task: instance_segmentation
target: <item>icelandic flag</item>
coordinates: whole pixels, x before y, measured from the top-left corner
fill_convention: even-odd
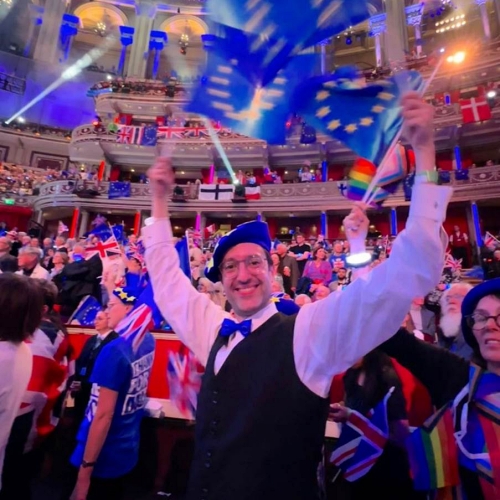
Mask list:
[[[138,307],[136,307],[116,326],[116,332],[123,338],[130,342],[132,346],[132,350],[136,352],[147,333],[150,329],[152,325],[152,313],[150,308],[146,304],[142,304]]]
[[[370,17],[369,3],[365,0],[215,0],[208,0],[207,9],[211,14],[212,21],[257,35],[263,40],[273,39],[282,44],[290,44],[292,48],[292,54],[298,54],[302,49],[316,44],[366,20]]]
[[[201,387],[202,375],[197,361],[193,354],[189,351],[184,355],[180,353],[175,353],[171,351],[169,353],[167,369],[167,379],[169,387],[169,398],[181,413],[187,417],[192,419],[195,415],[197,404],[197,398]]]
[[[68,323],[77,325],[86,326],[94,326],[96,316],[99,311],[103,308],[96,298],[92,296],[85,296],[80,302],[77,308],[69,319]]]
[[[344,472],[344,477],[351,482],[355,481],[366,474],[381,455],[388,439],[389,431],[387,412],[387,402],[394,389],[392,387],[384,398],[366,417],[353,410],[351,412],[346,423],[343,425],[337,446],[330,457],[330,461]]]
[[[143,128],[142,133],[140,139],[140,145],[145,146],[156,146],[157,142],[157,125],[149,125],[144,127]]]
[[[289,100],[292,92],[298,81],[313,72],[315,60],[314,55],[302,55],[296,57],[267,84],[263,76],[254,74],[254,66],[249,66],[249,53],[236,43],[232,47],[232,54],[228,58],[228,52],[225,48],[226,41],[215,44],[208,54],[206,75],[202,78],[193,92],[192,100],[187,106],[186,111],[203,115],[218,122],[240,134],[264,140],[271,144],[283,144],[286,139],[286,122],[289,115]]]
[[[358,155],[378,166],[381,162],[394,138],[402,126],[403,122],[400,103],[401,96],[409,90],[420,90],[424,84],[421,76],[416,71],[404,71],[385,80],[381,80],[374,83],[366,83],[356,67],[341,67],[334,74],[312,77],[297,87],[292,98],[292,112],[299,114],[309,124],[326,134],[341,141]]]
[[[124,182],[116,181],[114,182],[110,182],[109,184],[108,199],[114,199],[124,197],[131,197],[131,186],[130,182]]]

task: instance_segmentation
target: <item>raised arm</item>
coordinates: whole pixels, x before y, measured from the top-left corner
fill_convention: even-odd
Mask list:
[[[207,295],[199,293],[192,285],[190,281],[180,269],[179,258],[174,244],[169,216],[167,200],[171,187],[174,181],[170,163],[165,159],[159,159],[148,173],[150,180],[152,192],[152,223],[143,228],[142,233],[146,248],[146,262],[154,293],[155,301],[164,317],[179,337],[194,353],[202,364],[206,364],[209,352],[223,319],[228,316],[220,307],[210,300]]]
[[[298,374],[307,386],[318,394],[327,395],[332,376],[347,369],[363,356],[389,338],[398,330],[410,308],[412,299],[417,296],[425,296],[439,281],[443,265],[445,245],[441,237],[441,226],[445,218],[447,204],[452,193],[451,189],[420,181],[426,172],[434,169],[435,153],[432,130],[432,108],[423,103],[420,96],[411,94],[403,102],[407,130],[416,155],[418,180],[413,190],[411,206],[406,228],[397,238],[394,243],[390,258],[367,274],[358,278],[343,291],[302,308],[297,317],[294,351]],[[367,223],[359,218],[358,229]],[[362,233],[358,238],[364,240]],[[346,224],[354,221],[347,219]]]
[[[455,397],[462,388],[467,384],[469,376],[469,363],[464,359],[444,349],[418,339],[404,329],[400,329],[397,334],[384,343],[380,347],[384,352],[395,359],[421,381],[428,391],[435,406],[440,407]]]

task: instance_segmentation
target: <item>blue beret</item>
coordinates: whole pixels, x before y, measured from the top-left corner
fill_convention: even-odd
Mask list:
[[[479,348],[478,344],[470,327],[467,321],[467,317],[473,313],[479,302],[483,298],[489,295],[496,295],[500,294],[500,278],[496,278],[484,282],[476,286],[468,292],[463,301],[461,307],[462,319],[461,324],[464,337],[468,345],[477,351]]]
[[[219,281],[219,268],[227,252],[233,247],[242,243],[253,243],[258,245],[268,252],[271,250],[271,239],[269,233],[268,226],[265,222],[259,221],[252,221],[241,224],[221,238],[215,247],[212,258],[207,264],[205,270],[205,276],[211,281],[215,283]]]
[[[113,295],[120,299],[123,304],[128,305],[134,305],[138,298],[139,298],[140,292],[138,289],[130,287],[120,287],[113,290]]]
[[[270,301],[274,302],[277,309],[280,313],[290,316],[299,313],[300,308],[293,300],[287,299],[280,297],[272,297]]]

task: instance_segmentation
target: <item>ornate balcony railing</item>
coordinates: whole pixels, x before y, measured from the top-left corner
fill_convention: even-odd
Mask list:
[[[300,211],[346,210],[351,206],[351,202],[340,193],[337,181],[321,183],[267,184],[261,186],[261,199],[240,203],[229,201],[215,201],[197,200],[197,185],[181,185],[185,195],[183,200],[172,199],[172,204],[176,212],[190,212],[205,211],[226,213],[237,212],[255,213],[268,210],[277,211]],[[36,210],[57,206],[77,206],[105,210],[113,209],[134,210],[140,209],[149,210],[151,192],[149,184],[132,184],[130,198],[108,199],[109,183],[103,182],[97,187],[98,195],[90,199],[80,197],[74,193],[75,187],[66,181],[56,181],[41,186],[39,195],[33,203]],[[500,194],[500,165],[489,167],[483,167],[469,170],[468,179],[458,180],[452,174],[449,185],[454,188],[453,201],[487,200],[497,198]],[[406,204],[402,188],[386,201],[385,206],[401,206]]]

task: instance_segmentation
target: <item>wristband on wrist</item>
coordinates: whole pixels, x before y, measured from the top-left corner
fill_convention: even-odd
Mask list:
[[[438,172],[435,170],[425,170],[427,171],[420,172],[415,174],[414,184],[429,183],[438,184],[439,178]]]
[[[89,468],[94,467],[95,463],[96,464],[95,460],[94,462],[88,462],[83,459],[81,465],[82,468]]]

